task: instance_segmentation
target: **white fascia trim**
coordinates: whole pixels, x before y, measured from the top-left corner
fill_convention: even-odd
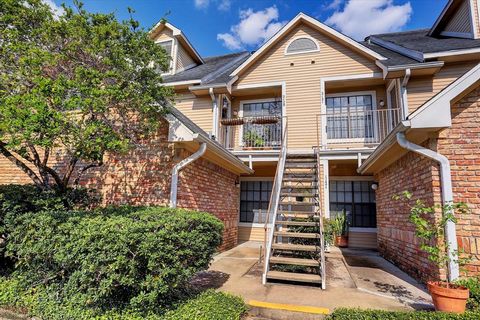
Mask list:
[[[410,121],[413,128],[421,128],[438,126],[439,127],[447,127],[451,125],[451,121],[450,102],[468,88],[480,79],[480,63],[456,80],[436,95],[407,117]],[[431,116],[435,113],[435,117]]]
[[[322,80],[326,82],[335,81],[355,80],[360,79],[368,79],[377,78],[381,79],[382,77],[382,73],[377,72],[373,72],[371,73],[359,74],[345,75],[339,76],[323,77]]]
[[[420,62],[423,62],[425,58],[423,53],[418,51],[412,50],[395,44],[391,42],[382,40],[373,36],[370,36],[370,41],[378,45],[390,50],[394,51],[403,55],[411,58]]]
[[[480,48],[476,47],[478,48],[465,49],[451,50],[432,53],[428,53],[424,54],[424,58],[426,59],[444,57],[448,56],[461,55],[477,53],[480,53]]]
[[[474,39],[478,38],[477,26],[477,22],[475,18],[474,5],[474,1],[477,1],[477,11],[478,9],[478,0],[470,0],[469,3],[470,15],[471,29],[471,38]]]
[[[448,2],[443,9],[441,13],[436,20],[434,24],[430,30],[428,34],[430,37],[435,31],[435,30],[439,24],[442,20],[444,16],[452,4],[453,2],[453,0],[449,0]]]
[[[320,51],[320,47],[316,39],[308,35],[302,35],[304,36],[299,36],[295,37],[289,41],[285,47],[284,51],[284,55],[292,55],[303,54],[307,53],[318,52]],[[301,51],[297,52],[287,52],[289,47],[295,40],[301,39],[303,38],[308,39],[314,42],[316,46],[316,49],[312,50]]]
[[[173,82],[162,83],[161,86],[178,86],[182,85],[197,84],[201,83],[201,80],[199,79],[195,79],[197,80],[189,80]]]
[[[472,39],[474,38],[474,35],[471,33],[455,32],[447,31],[443,31],[439,33],[442,36],[459,38]]]
[[[298,21],[303,20],[308,22],[312,24],[319,29],[331,34],[332,36],[336,37],[353,46],[359,50],[374,58],[374,59],[385,60],[386,58],[374,51],[366,47],[361,44],[328,26],[313,18],[301,12],[293,19],[289,22],[283,27],[271,38],[265,43],[251,56],[229,75],[231,76],[235,76],[243,69],[258,57],[274,43],[281,37],[288,32]]]
[[[419,63],[402,65],[392,66],[394,67],[389,67],[385,66],[380,62],[379,61],[377,65],[382,65],[379,67],[383,68],[381,69],[386,68],[387,72],[398,71],[409,69],[413,70],[414,69],[436,68],[440,68],[444,66],[444,62],[442,61],[430,61],[432,62]]]

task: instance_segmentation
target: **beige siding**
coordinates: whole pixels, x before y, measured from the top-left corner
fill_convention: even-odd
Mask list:
[[[212,130],[213,115],[212,112],[212,102],[210,97],[196,97],[190,94],[181,94],[176,96],[175,103],[175,107],[188,117],[200,127],[207,132],[211,132]]]
[[[154,41],[164,41],[173,39],[173,33],[170,29],[164,28],[160,33],[154,36]]]
[[[264,240],[264,236],[265,232],[263,227],[255,227],[239,226],[238,229],[238,238],[239,242],[246,241],[259,241],[263,242]]]
[[[375,66],[374,62],[342,45],[335,40],[306,26],[302,25],[293,30],[269,50],[244,73],[240,75],[237,85],[285,81],[286,85],[286,114],[289,126],[289,147],[303,149],[310,148],[316,144],[316,115],[320,114],[321,97],[320,92],[320,79],[323,77],[381,72],[379,68]],[[310,36],[316,39],[320,47],[320,51],[306,54],[284,55],[285,48],[290,39],[306,35]]]
[[[469,0],[464,0],[453,16],[445,27],[444,31],[451,32],[468,33],[472,32],[471,17]]]
[[[476,62],[461,62],[463,63],[458,63],[446,65],[436,74],[432,77],[419,77],[410,79],[407,87],[409,111],[412,112],[462,75],[476,65]]]
[[[176,68],[176,72],[178,72],[182,71],[186,68],[190,67],[190,66],[195,64],[195,62],[192,58],[183,47],[183,46],[179,44],[178,46],[177,61]]]
[[[349,233],[348,246],[354,248],[361,248],[376,249],[377,247],[377,233],[375,232],[360,232],[350,231]]]
[[[473,4],[473,9],[474,23],[474,27],[477,33],[477,38],[480,37],[480,23],[479,10],[479,0],[472,0]]]

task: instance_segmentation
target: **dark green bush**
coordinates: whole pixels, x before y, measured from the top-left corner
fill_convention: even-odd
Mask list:
[[[217,292],[212,290],[208,290],[203,293],[192,299],[191,299],[177,307],[177,308],[166,313],[164,317],[165,320],[239,320],[243,314],[248,310],[243,300],[239,297],[227,293]]]
[[[122,207],[97,210],[93,212],[56,211],[29,213],[18,216],[14,222],[15,226],[7,226],[12,230],[7,246],[7,255],[13,257],[17,262],[13,276],[19,278],[26,289],[45,285],[47,295],[52,292],[60,304],[87,307],[100,313],[113,308],[126,309],[137,311],[156,310],[169,305],[186,291],[188,281],[196,272],[207,268],[212,257],[221,240],[223,224],[211,214],[186,210],[155,207],[145,208]]]
[[[480,310],[480,279],[475,277],[470,278],[462,279],[456,282],[458,284],[462,285],[466,287],[470,290],[470,296],[467,302],[467,308],[471,310]]]
[[[457,314],[438,312],[419,311],[405,312],[373,310],[349,309],[341,308],[336,310],[326,318],[330,320],[476,320],[480,319],[480,312],[467,312],[463,314]]]

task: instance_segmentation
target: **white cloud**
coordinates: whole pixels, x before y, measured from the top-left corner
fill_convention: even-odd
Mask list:
[[[217,34],[217,39],[222,41],[225,46],[230,49],[239,49],[244,46],[253,46],[264,42],[274,35],[286,22],[282,22],[278,21],[279,17],[279,12],[275,5],[264,10],[256,11],[249,9],[240,11],[239,18],[240,18],[240,22],[230,28],[230,33]]]
[[[237,38],[232,35],[228,33],[225,33],[221,34],[217,34],[217,40],[222,41],[223,41],[224,46],[231,50],[238,50],[242,48],[242,44],[241,43]]]
[[[226,11],[230,10],[231,6],[231,0],[221,0],[217,8],[218,10],[222,11]]]
[[[338,9],[343,2],[345,0],[333,0],[327,5],[326,5],[325,9],[328,10],[334,10]]]
[[[393,0],[349,0],[342,11],[335,11],[325,22],[357,40],[363,40],[367,35],[389,32],[399,31],[410,19],[412,12],[412,8],[409,2],[399,5],[394,5]]]
[[[196,8],[199,9],[204,9],[208,7],[210,2],[209,0],[195,0],[194,3]]]
[[[64,14],[64,10],[63,7],[56,5],[53,0],[42,0],[45,4],[49,6],[54,16],[56,17],[60,16]]]

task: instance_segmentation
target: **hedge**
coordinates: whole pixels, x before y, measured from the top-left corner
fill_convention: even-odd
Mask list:
[[[354,309],[338,308],[326,318],[330,320],[476,320],[480,319],[480,312],[474,311],[469,311],[463,314],[457,314],[438,312],[419,311],[405,312],[388,311],[378,310],[368,310]]]
[[[223,224],[211,214],[187,210],[156,207],[122,207],[97,210],[93,212],[81,211],[54,211],[30,212],[17,216],[7,227],[10,231],[6,254],[17,261],[12,277],[18,280],[25,291],[40,288],[43,294],[54,298],[56,305],[64,305],[74,309],[78,306],[85,307],[99,314],[112,310],[132,310],[136,312],[160,312],[183,296],[188,293],[188,280],[199,271],[207,268],[212,257],[221,240]]]
[[[178,304],[164,314],[152,312],[146,314],[128,310],[121,310],[111,309],[99,314],[89,309],[78,305],[60,304],[56,302],[54,297],[46,292],[44,287],[40,287],[35,290],[22,291],[22,286],[18,280],[12,279],[8,279],[0,277],[0,307],[6,307],[18,312],[24,312],[28,311],[31,315],[39,316],[43,319],[55,320],[74,319],[109,320],[225,320],[240,320],[243,314],[247,311],[247,307],[241,298],[227,293],[217,292],[213,290],[208,290],[198,295]]]
[[[456,281],[456,283],[464,286],[468,288],[470,292],[470,295],[468,300],[467,301],[467,305],[468,309],[473,310],[480,310],[480,279],[475,277],[474,277],[463,279]]]

